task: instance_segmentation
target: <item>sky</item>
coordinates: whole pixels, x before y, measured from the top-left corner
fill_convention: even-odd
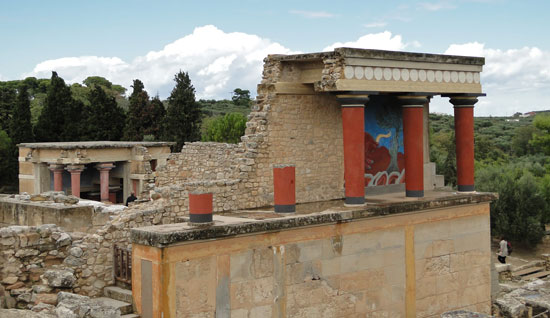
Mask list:
[[[475,109],[475,116],[510,115],[519,112],[550,109],[550,101],[545,93],[550,92],[550,18],[550,0],[494,0],[354,1],[295,0],[263,1],[248,0],[234,1],[104,0],[86,1],[0,0],[0,80],[22,79],[28,76],[48,79],[55,70],[68,83],[81,83],[87,76],[102,76],[129,89],[134,79],[141,79],[149,93],[166,99],[174,85],[173,77],[180,69],[189,73],[198,98],[228,99],[235,88],[249,89],[255,96],[256,86],[260,81],[264,57],[270,54],[285,54],[317,52],[343,46],[363,48],[474,56],[484,56],[487,60],[480,80],[487,96],[481,98]],[[435,97],[431,104],[431,112],[452,113],[452,107],[447,98]]]

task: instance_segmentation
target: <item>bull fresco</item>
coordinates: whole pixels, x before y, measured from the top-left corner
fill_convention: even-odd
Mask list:
[[[405,182],[404,163],[403,130],[402,127],[402,114],[401,109],[392,97],[388,96],[372,96],[365,110],[365,182],[366,186],[382,186],[403,183]]]

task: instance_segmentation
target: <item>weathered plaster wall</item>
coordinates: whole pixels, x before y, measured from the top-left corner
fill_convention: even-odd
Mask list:
[[[133,275],[133,291],[138,311],[151,305],[154,317],[174,317],[187,316],[213,317],[219,314],[234,317],[365,317],[438,317],[441,313],[454,309],[467,309],[490,314],[490,269],[489,204],[478,204],[356,220],[346,223],[291,229],[232,238],[181,244],[160,248],[134,244]],[[142,263],[151,262],[152,271],[145,276],[152,278],[152,299],[142,299]]]

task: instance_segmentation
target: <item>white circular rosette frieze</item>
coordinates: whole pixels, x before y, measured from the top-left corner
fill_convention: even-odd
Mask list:
[[[345,79],[362,80],[389,81],[418,82],[441,83],[472,84],[472,83],[479,84],[480,80],[480,72],[454,71],[437,70],[425,69],[403,68],[363,66],[346,66],[344,69],[344,75]]]

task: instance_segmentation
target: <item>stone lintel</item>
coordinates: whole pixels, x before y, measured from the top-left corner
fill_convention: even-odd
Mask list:
[[[33,143],[23,143],[16,145],[21,148],[42,149],[63,149],[67,150],[74,149],[80,149],[123,148],[131,148],[135,146],[153,147],[157,147],[170,146],[175,145],[175,142],[139,142],[117,141],[84,141],[80,142],[55,142]]]

